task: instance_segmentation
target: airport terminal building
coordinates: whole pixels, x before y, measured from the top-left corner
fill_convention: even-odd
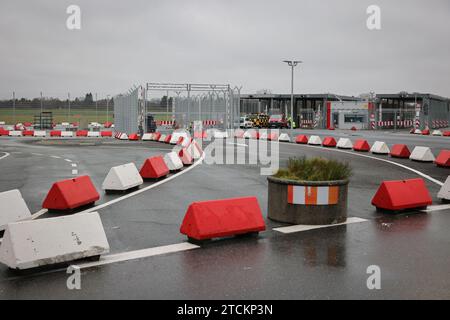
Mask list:
[[[378,94],[370,99],[362,99],[357,97],[326,93],[327,94],[294,94],[294,112],[293,116],[297,127],[306,128],[332,128],[349,129],[353,127],[360,129],[374,129],[427,128],[444,128],[449,126],[450,118],[450,100],[433,94],[400,92],[396,94]],[[278,114],[290,115],[290,94],[249,94],[241,96],[241,114],[257,113]]]

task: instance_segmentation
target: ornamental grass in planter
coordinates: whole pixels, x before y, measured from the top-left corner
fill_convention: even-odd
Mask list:
[[[270,219],[282,222],[296,224],[321,225],[341,223],[346,221],[347,217],[347,196],[349,179],[352,173],[351,168],[348,163],[320,158],[310,158],[303,157],[289,159],[287,168],[282,168],[274,175],[268,178],[268,215]]]

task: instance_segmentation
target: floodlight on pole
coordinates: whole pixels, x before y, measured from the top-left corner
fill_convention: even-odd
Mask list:
[[[287,65],[291,67],[291,104],[290,117],[291,115],[290,131],[291,139],[293,139],[293,127],[294,117],[293,113],[294,105],[294,69],[298,64],[302,63],[302,61],[296,60],[283,60],[283,62],[289,64]]]

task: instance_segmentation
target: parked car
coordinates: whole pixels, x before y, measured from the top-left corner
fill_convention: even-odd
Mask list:
[[[253,123],[250,119],[249,117],[245,116],[244,117],[240,117],[240,128],[242,128],[246,129],[251,128],[253,127]]]
[[[271,115],[269,119],[269,128],[288,128],[288,123],[286,119],[283,115]]]

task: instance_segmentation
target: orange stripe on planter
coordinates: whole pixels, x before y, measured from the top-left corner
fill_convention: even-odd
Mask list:
[[[293,190],[294,186],[292,185],[288,185],[288,202],[289,204],[293,204]]]
[[[328,203],[329,205],[333,204],[337,204],[338,203],[339,187],[337,186],[330,186],[329,188],[328,199]]]
[[[313,205],[317,204],[317,187],[311,187],[307,186],[305,190],[305,204],[308,205]]]

